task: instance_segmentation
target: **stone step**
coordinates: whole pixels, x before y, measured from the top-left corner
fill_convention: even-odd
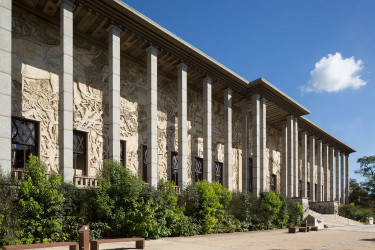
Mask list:
[[[351,225],[363,225],[363,223],[358,222],[341,216],[334,214],[321,214],[309,209],[308,214],[313,217],[316,218],[320,218],[324,219],[324,224],[328,226],[329,227],[335,227]]]

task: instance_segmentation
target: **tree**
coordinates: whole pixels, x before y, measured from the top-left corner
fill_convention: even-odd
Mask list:
[[[368,194],[355,179],[350,179],[349,186],[350,195],[349,198],[349,202],[362,207],[369,207],[370,202],[371,204],[371,199]]]
[[[372,199],[373,200],[375,200],[375,156],[365,156],[363,157],[358,159],[357,161],[360,165],[360,169],[355,171],[355,173],[360,174],[365,178],[365,181],[361,183],[361,187],[367,192]]]

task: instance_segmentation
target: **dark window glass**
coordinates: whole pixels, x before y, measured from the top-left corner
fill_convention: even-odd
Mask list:
[[[174,182],[177,187],[178,185],[178,153],[174,152],[171,152],[171,182]]]
[[[315,201],[317,201],[317,198],[318,194],[317,189],[318,185],[316,183],[315,185]]]
[[[195,182],[202,181],[203,179],[203,159],[201,158],[195,157],[195,161],[194,165],[195,169]]]
[[[77,176],[85,176],[87,175],[86,162],[87,151],[86,144],[86,133],[77,131],[73,131],[73,159],[74,175]]]
[[[299,197],[302,197],[302,182],[300,179],[299,184]]]
[[[122,141],[121,139],[120,144],[120,161],[123,166],[126,167],[126,141]]]
[[[307,196],[310,200],[310,182],[307,182]]]
[[[270,188],[272,191],[276,191],[277,176],[274,174],[271,175],[270,184]]]
[[[249,169],[248,174],[249,190],[247,191],[252,192],[252,188],[253,176],[253,165],[252,158],[249,158]]]
[[[223,163],[219,162],[215,162],[215,172],[214,170],[215,177],[215,181],[220,183],[223,184],[223,177],[222,179],[223,171]]]
[[[147,147],[146,145],[142,145],[142,177],[143,181],[147,182]]]
[[[21,119],[16,118],[12,118],[11,134],[12,138],[11,152],[12,156],[12,165],[13,169],[22,169],[28,159],[30,154],[38,156],[38,132],[39,130],[37,122]]]

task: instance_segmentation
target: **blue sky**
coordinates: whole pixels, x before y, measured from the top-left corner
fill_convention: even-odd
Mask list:
[[[356,162],[359,157],[375,155],[375,118],[374,114],[375,100],[374,70],[375,66],[375,1],[369,0],[348,1],[344,0],[284,1],[274,0],[270,1],[226,0],[191,0],[187,1],[165,0],[161,1],[149,0],[124,0],[124,2],[210,56],[246,79],[250,81],[261,77],[267,80],[311,111],[307,118],[358,151],[350,155],[350,176],[359,179],[353,171],[360,167]]]

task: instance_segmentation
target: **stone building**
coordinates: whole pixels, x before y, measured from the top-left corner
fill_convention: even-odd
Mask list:
[[[199,180],[218,181],[231,190],[244,190],[255,194],[271,189],[286,193],[289,197],[308,197],[312,201],[327,201],[340,200],[347,203],[349,172],[348,157],[354,150],[304,117],[309,111],[268,82],[262,78],[249,82],[184,41],[118,0],[1,0],[0,5],[0,167],[3,174],[22,172],[23,166],[30,152],[36,155],[48,166],[48,171],[62,174],[64,181],[73,183],[78,186],[96,185],[95,178],[104,161],[110,159],[121,161],[123,165],[155,187],[160,179],[175,181],[176,191]]]

